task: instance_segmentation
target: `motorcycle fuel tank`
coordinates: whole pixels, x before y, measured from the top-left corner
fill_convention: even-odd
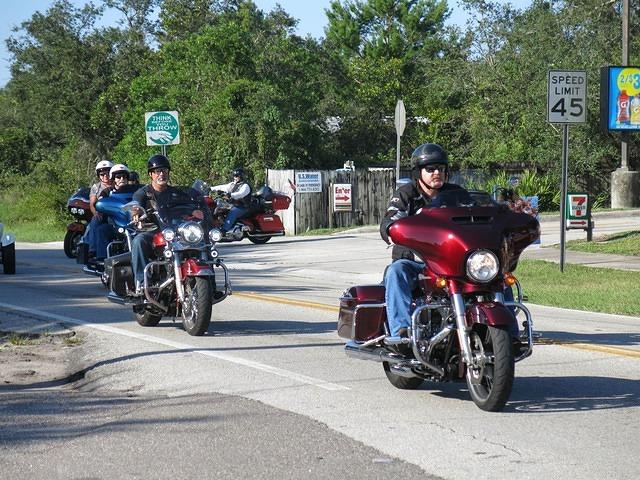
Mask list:
[[[95,205],[96,211],[109,216],[117,227],[125,227],[130,221],[128,212],[125,212],[122,208],[124,205],[132,200],[132,193],[120,193],[114,192],[107,197],[102,198],[97,201]]]

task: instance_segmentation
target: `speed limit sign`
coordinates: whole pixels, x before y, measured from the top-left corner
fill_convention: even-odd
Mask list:
[[[587,76],[586,71],[562,71],[552,70],[548,72],[548,97],[547,120],[550,123],[586,123],[586,108]]]

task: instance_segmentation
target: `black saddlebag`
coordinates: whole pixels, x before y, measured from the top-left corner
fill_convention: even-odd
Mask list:
[[[135,285],[131,262],[131,252],[127,252],[122,254],[107,258],[105,261],[105,273],[109,281],[109,287],[111,291],[121,297],[127,296],[127,290],[131,291],[135,291]]]

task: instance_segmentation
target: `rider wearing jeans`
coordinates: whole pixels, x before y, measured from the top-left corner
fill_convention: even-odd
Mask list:
[[[245,180],[244,169],[238,168],[233,171],[233,181],[229,183],[210,187],[214,190],[222,191],[229,196],[234,206],[228,213],[222,226],[223,234],[230,231],[233,227],[236,221],[246,215],[250,211],[251,188]]]
[[[416,147],[411,157],[413,181],[399,187],[391,198],[387,211],[380,225],[380,233],[383,240],[390,244],[388,233],[390,226],[397,220],[416,214],[424,207],[430,204],[440,191],[449,190],[464,190],[458,185],[447,183],[449,162],[447,152],[438,144],[426,143]],[[424,263],[416,260],[412,252],[404,247],[394,245],[392,254],[393,262],[386,270],[384,279],[386,308],[391,336],[406,337],[411,324],[410,307],[412,300],[412,291],[417,287],[418,277],[425,267]]]
[[[150,157],[147,163],[151,184],[143,186],[134,193],[133,199],[140,207],[134,207],[132,218],[137,223],[140,216],[148,209],[152,207],[156,209],[160,206],[165,205],[174,198],[179,197],[179,190],[175,187],[169,185],[170,162],[165,155],[156,154]],[[136,286],[135,295],[143,295],[142,288],[144,284],[144,270],[153,252],[152,240],[156,231],[150,232],[140,232],[133,238],[131,246],[131,260]],[[205,219],[205,212],[209,219],[210,213],[202,201],[203,210],[197,209],[190,215],[199,220]]]

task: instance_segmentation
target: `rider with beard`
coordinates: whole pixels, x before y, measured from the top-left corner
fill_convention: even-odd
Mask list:
[[[245,174],[243,168],[237,168],[232,172],[233,179],[230,183],[210,187],[214,190],[220,191],[229,196],[231,201],[234,205],[228,213],[222,226],[222,230],[223,234],[230,231],[237,220],[248,214],[250,210],[251,188],[249,184],[245,182]]]
[[[441,191],[452,190],[466,191],[456,184],[447,183],[449,165],[447,152],[439,145],[426,142],[415,149],[411,157],[413,181],[399,187],[391,198],[387,211],[380,225],[380,233],[383,240],[389,244],[391,243],[388,234],[390,226],[397,220],[417,214],[424,207],[431,204]],[[394,245],[392,254],[393,262],[387,268],[384,276],[386,309],[391,336],[406,337],[411,324],[410,309],[412,298],[412,291],[416,288],[419,274],[423,271],[425,264],[416,260],[412,252],[404,247]]]
[[[140,205],[133,208],[132,215],[133,221],[137,223],[140,215],[150,208],[158,209],[175,199],[182,197],[182,190],[169,185],[170,163],[167,157],[157,153],[148,159],[147,165],[151,183],[140,188],[133,194],[133,201]],[[150,232],[140,232],[134,238],[131,245],[131,261],[136,284],[135,295],[140,296],[143,292],[142,287],[144,283],[144,270],[153,252],[152,241],[155,231]],[[190,214],[194,219],[199,220],[206,219],[210,221],[211,214],[204,200],[198,192],[192,189],[191,194],[200,200],[201,209],[196,209]]]

